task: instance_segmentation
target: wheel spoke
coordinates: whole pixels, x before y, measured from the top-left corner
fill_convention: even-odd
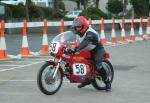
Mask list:
[[[55,70],[54,71],[54,66],[52,65],[48,65],[50,66],[45,67],[42,73],[41,78],[41,82],[44,89],[49,92],[52,92],[58,89],[62,81],[61,80],[61,74],[59,70],[58,70],[55,78],[53,79],[52,80],[53,73]]]

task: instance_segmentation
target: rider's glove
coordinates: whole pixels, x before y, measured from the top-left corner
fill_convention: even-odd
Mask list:
[[[70,48],[68,51],[68,53],[73,54],[75,54],[77,52],[76,48],[72,49],[74,48]]]

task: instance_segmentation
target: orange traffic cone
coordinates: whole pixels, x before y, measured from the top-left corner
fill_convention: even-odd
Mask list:
[[[61,24],[60,31],[61,33],[64,32],[64,21],[65,20],[61,19]]]
[[[132,17],[131,25],[130,38],[131,41],[135,41],[134,30],[134,17]]]
[[[5,23],[3,19],[0,24],[0,60],[8,60],[9,58],[7,52],[5,40],[4,33],[5,27]]]
[[[148,17],[147,20],[147,28],[146,33],[149,38],[150,36],[150,17]]]
[[[91,28],[92,24],[92,19],[90,18],[89,17],[88,22],[88,23]]]
[[[104,28],[104,18],[101,18],[101,40],[100,40],[103,45],[107,45],[105,37]]]
[[[121,40],[119,40],[123,43],[127,42],[126,41],[125,30],[125,29],[124,25],[125,21],[124,17],[123,19],[122,17],[122,25],[121,36]]]
[[[42,46],[40,52],[40,54],[45,55],[49,53],[48,39],[47,36],[47,21],[48,20],[44,19],[44,24],[43,33],[43,37]]]
[[[27,57],[31,56],[28,44],[27,37],[26,29],[27,27],[27,21],[25,19],[24,21],[23,34],[22,46],[21,53],[22,57]]]
[[[143,35],[142,24],[143,18],[141,16],[139,24],[139,30],[138,37],[143,38],[143,37],[142,33]]]
[[[112,43],[117,44],[117,41],[115,31],[115,20],[116,19],[112,18],[112,27],[111,40]]]

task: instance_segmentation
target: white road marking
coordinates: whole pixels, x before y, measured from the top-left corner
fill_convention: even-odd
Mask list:
[[[33,82],[38,80],[0,80],[0,82]]]
[[[39,61],[41,62],[36,62],[29,64],[17,67],[10,68],[8,69],[4,69],[0,70],[0,72],[3,72],[16,69],[25,67],[33,65],[44,62],[45,61]]]
[[[128,43],[121,43],[117,44],[114,44],[106,46],[105,48],[116,47],[114,46],[126,45]]]
[[[5,66],[23,66],[21,65],[0,65],[0,67]]]
[[[0,95],[5,95],[8,96],[8,95],[12,96],[10,95],[14,96],[14,95],[16,96],[20,95],[18,96],[23,95],[30,95],[28,96],[32,95],[30,96],[34,95],[34,96],[38,94],[36,93],[32,93],[34,92],[29,93],[25,93],[24,91],[24,93],[20,92],[0,92]]]
[[[36,82],[38,80],[0,80],[0,82]],[[62,82],[67,82],[68,84],[69,80],[65,80]]]
[[[25,60],[23,59],[20,60],[14,61],[9,60],[11,61],[2,61],[0,62],[7,63],[17,63],[15,62],[19,63],[23,63],[21,62],[25,63],[29,63],[35,61],[45,61],[49,59],[30,59],[32,60],[28,59]]]

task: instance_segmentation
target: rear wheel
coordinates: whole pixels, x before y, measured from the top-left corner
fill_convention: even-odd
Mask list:
[[[38,86],[41,91],[42,92],[47,95],[51,95],[56,93],[60,88],[62,84],[63,78],[63,76],[61,71],[59,68],[56,74],[56,76],[57,77],[53,78],[53,74],[55,70],[55,65],[53,63],[47,62],[40,68],[40,69],[37,75],[37,82]]]
[[[102,80],[102,77],[100,75],[96,75],[93,81],[92,82],[93,87],[98,90],[105,90],[106,89],[105,84]],[[106,69],[108,73],[108,77],[111,83],[112,83],[114,76],[114,72],[112,64],[107,60],[106,60],[102,62],[103,68],[105,68],[105,71]]]

